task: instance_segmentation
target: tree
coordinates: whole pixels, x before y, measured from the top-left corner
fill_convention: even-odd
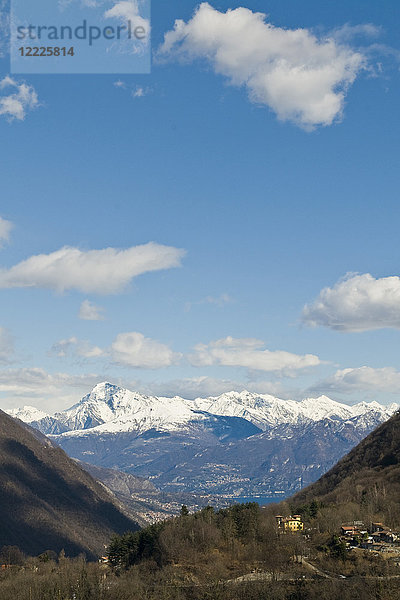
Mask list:
[[[333,535],[331,539],[328,543],[329,552],[334,558],[342,560],[344,563],[347,559],[347,555],[346,546],[344,542],[340,540],[340,539],[337,535]]]
[[[0,552],[0,560],[1,564],[14,565],[24,565],[26,558],[23,552],[16,546],[10,546],[3,546]]]

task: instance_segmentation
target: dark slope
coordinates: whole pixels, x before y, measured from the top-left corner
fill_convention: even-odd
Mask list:
[[[137,529],[137,524],[122,512],[122,508],[108,492],[59,448],[53,445],[48,439],[0,411],[0,545],[17,545],[26,553],[36,555],[48,549],[58,552],[64,549],[67,555],[76,555],[83,552],[90,558],[102,553],[112,534]]]
[[[298,493],[292,498],[293,502],[307,502],[314,499],[342,504],[354,501],[359,502],[366,493],[373,488],[377,490],[383,488],[387,497],[399,500],[400,496],[400,412],[397,412],[386,422],[379,426],[315,483]]]

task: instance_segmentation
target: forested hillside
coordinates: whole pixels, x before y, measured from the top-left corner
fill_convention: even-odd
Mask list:
[[[400,523],[400,412],[397,412],[386,422],[377,428],[316,482],[295,495],[292,499],[293,505],[299,505],[315,500],[324,505],[340,506],[349,511],[352,507],[365,515],[381,514],[382,519],[389,524],[396,525]]]

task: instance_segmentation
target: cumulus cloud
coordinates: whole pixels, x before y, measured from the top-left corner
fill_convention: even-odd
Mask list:
[[[100,321],[105,319],[103,315],[104,309],[94,304],[88,300],[84,300],[80,307],[79,314],[79,318],[83,320],[96,321]]]
[[[309,354],[305,355],[300,355],[294,354],[284,351],[271,351],[263,349],[264,343],[263,341],[251,338],[247,339],[245,338],[239,339],[228,337],[226,338],[213,341],[208,344],[199,344],[194,347],[194,351],[189,357],[191,364],[197,367],[202,367],[218,365],[222,366],[239,367],[244,367],[251,370],[256,370],[274,372],[292,371],[320,365],[321,361],[317,356]]]
[[[50,352],[61,358],[73,356],[89,359],[98,358],[105,355],[103,350],[99,347],[91,344],[85,340],[80,340],[74,336],[67,339],[60,340],[54,344]]]
[[[180,359],[181,355],[172,351],[168,346],[155,340],[146,337],[142,334],[137,332],[127,332],[118,335],[112,344],[111,349],[111,354],[113,362],[120,365],[136,368],[156,369],[170,366],[177,363]]]
[[[64,247],[52,253],[33,256],[8,269],[0,269],[0,288],[40,288],[51,289],[61,292],[69,290],[76,290],[86,293],[113,294],[122,291],[133,278],[144,273],[180,266],[181,260],[185,254],[183,250],[154,243],[149,243],[123,250],[113,248],[85,251],[72,247]]]
[[[125,26],[130,22],[132,33],[137,29],[140,29],[140,37],[133,40],[135,47],[138,43],[147,44],[149,41],[150,32],[151,28],[149,19],[143,18],[140,13],[139,4],[137,0],[121,0],[115,4],[112,8],[108,10],[104,13],[104,17],[108,19],[119,19]]]
[[[400,277],[394,276],[376,279],[370,274],[347,275],[349,276],[335,284],[332,288],[328,287],[324,288],[314,302],[305,306],[302,315],[302,321],[310,327],[322,326],[340,331],[359,332],[384,328],[400,328]]]
[[[10,362],[14,353],[14,341],[11,335],[7,329],[0,327],[0,363],[6,363]]]
[[[174,352],[166,345],[156,340],[149,338],[138,332],[125,332],[117,335],[111,345],[103,348],[95,345],[86,340],[82,340],[74,336],[55,342],[49,353],[64,359],[102,359],[103,364],[109,367],[113,365],[145,369],[157,369],[167,367],[177,363],[183,355]]]
[[[364,366],[356,368],[348,368],[336,371],[333,376],[315,384],[310,390],[320,393],[356,393],[361,391],[399,393],[400,391],[400,372],[391,367],[375,368]]]
[[[9,236],[11,231],[13,227],[13,224],[9,221],[1,217],[0,218],[0,248],[1,248],[3,244],[9,240]]]
[[[23,82],[18,83],[17,81],[6,75],[0,82],[0,115],[3,115],[11,121],[15,119],[22,121],[25,119],[27,112],[36,108],[39,106],[39,102],[37,94],[34,88]]]
[[[276,27],[266,21],[266,15],[242,7],[222,13],[203,1],[188,22],[176,19],[174,29],[167,32],[158,53],[159,57],[188,60],[205,59],[210,63],[216,73],[227,77],[232,85],[246,87],[251,101],[265,105],[274,111],[280,120],[289,120],[307,129],[311,129],[317,126],[327,126],[341,118],[346,92],[367,62],[364,56],[332,36],[328,38],[319,38],[307,29],[287,29]]]

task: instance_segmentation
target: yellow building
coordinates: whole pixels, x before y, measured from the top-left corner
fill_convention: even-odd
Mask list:
[[[286,531],[294,532],[303,531],[304,527],[304,523],[303,523],[300,515],[296,515],[285,517],[278,515],[276,517],[278,524],[278,528],[282,528]]]

